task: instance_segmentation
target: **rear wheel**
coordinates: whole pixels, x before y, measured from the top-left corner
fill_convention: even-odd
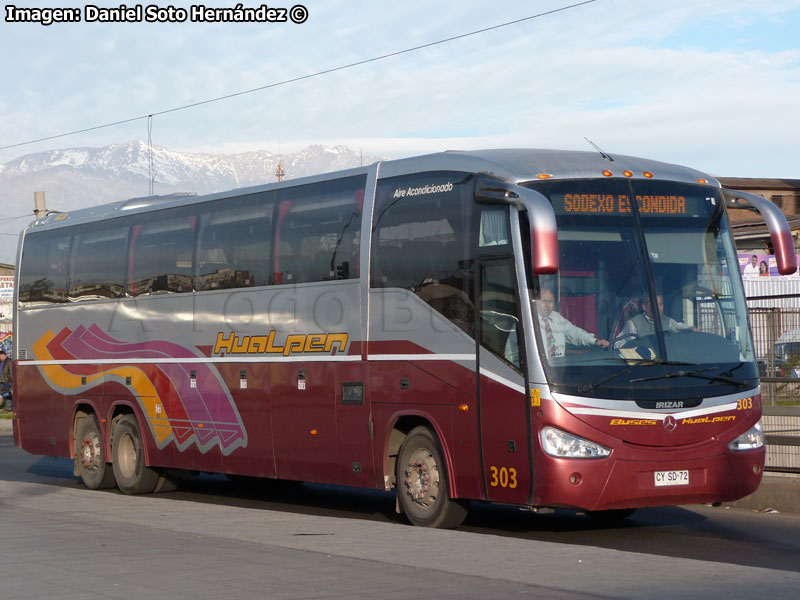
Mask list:
[[[77,439],[80,444],[75,459],[77,470],[85,486],[92,490],[114,488],[115,480],[112,466],[106,460],[102,436],[96,416],[92,414],[85,417],[81,420],[77,430]]]
[[[118,487],[124,494],[135,494],[150,493],[154,491],[159,479],[159,474],[157,470],[146,466],[142,441],[138,425],[135,418],[131,415],[125,415],[120,419],[115,428],[112,448],[113,470]]]
[[[400,449],[396,473],[398,501],[403,512],[414,525],[439,528],[454,528],[461,524],[467,515],[467,502],[450,498],[447,475],[441,450],[437,437],[428,427],[421,426],[413,429],[409,434]]]

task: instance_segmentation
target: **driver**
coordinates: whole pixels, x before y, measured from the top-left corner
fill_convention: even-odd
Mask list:
[[[639,313],[627,320],[618,337],[621,338],[634,335],[639,336],[646,336],[655,334],[655,327],[653,313],[649,298],[645,298],[642,303],[643,313]],[[661,320],[662,331],[677,331],[688,330],[697,331],[697,328],[682,322],[678,322],[663,314],[663,295],[657,294],[657,307]]]
[[[593,334],[575,325],[555,310],[555,292],[550,288],[542,286],[539,300],[530,303],[538,302],[538,317],[543,339],[545,352],[549,358],[564,356],[567,342],[579,346],[593,346],[605,348],[609,347],[609,340],[599,339]],[[506,358],[512,362],[514,358],[518,356],[517,339],[516,334],[509,335],[505,351]]]

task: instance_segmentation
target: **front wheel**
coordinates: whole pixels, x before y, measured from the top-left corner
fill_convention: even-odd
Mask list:
[[[80,445],[76,453],[75,460],[77,471],[86,487],[95,490],[112,488],[116,484],[112,465],[107,462],[100,428],[96,416],[91,413],[81,420],[77,430],[77,439]]]
[[[467,503],[450,497],[446,470],[437,437],[428,427],[422,426],[413,429],[406,438],[399,452],[396,471],[398,502],[403,512],[413,525],[438,528],[454,528],[461,524],[467,515]]]
[[[146,466],[142,440],[136,419],[131,415],[122,416],[115,427],[112,450],[112,457],[113,469],[118,488],[125,494],[135,494],[150,493],[154,491],[159,479],[159,474],[157,470]]]

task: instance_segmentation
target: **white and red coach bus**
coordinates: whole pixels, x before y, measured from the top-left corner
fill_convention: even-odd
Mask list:
[[[179,469],[397,490],[399,508],[416,525],[454,527],[463,520],[471,499],[530,507],[565,507],[621,517],[637,507],[732,500],[757,489],[764,462],[759,383],[737,260],[726,213],[726,197],[717,180],[692,169],[631,157],[547,150],[495,150],[440,153],[291,181],[209,195],[141,198],[39,219],[24,230],[19,243],[15,306],[14,440],[33,454],[74,458],[75,470],[89,489],[117,487],[124,493],[150,493],[171,486]],[[771,228],[780,271],[787,274],[796,268],[790,232],[782,214],[763,198],[733,198],[762,212]],[[551,311],[585,332],[580,339],[542,324]],[[660,306],[660,316],[632,334],[628,320],[650,318],[649,306]]]

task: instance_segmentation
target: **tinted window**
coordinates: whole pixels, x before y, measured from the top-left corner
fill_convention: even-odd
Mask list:
[[[479,301],[480,309],[480,334],[481,344],[496,354],[519,368],[521,367],[522,343],[517,302],[517,289],[513,263],[508,259],[482,265]]]
[[[366,179],[365,175],[310,185],[284,189],[278,192],[278,205],[276,218],[275,255],[275,282],[284,284],[355,278],[359,277],[359,261],[360,229]]]
[[[378,183],[372,242],[372,256],[371,287],[400,287],[414,291],[417,295],[463,329],[471,330],[474,311],[472,283],[473,277],[470,256],[470,226],[474,182],[472,176],[461,173],[442,172],[418,174],[383,180]]]
[[[98,222],[77,227],[74,232],[70,265],[69,294],[70,299],[113,298],[124,296],[124,285],[125,265],[127,254],[127,241],[128,227],[119,220]]]
[[[66,302],[67,277],[70,242],[70,231],[63,231],[34,233],[28,234],[25,238],[19,278],[20,282],[19,300],[23,302],[38,303]]]
[[[128,293],[132,296],[173,292],[190,292],[193,288],[193,251],[194,231],[196,220],[188,210],[182,208],[138,215],[134,217],[131,232],[131,247],[128,268]]]
[[[202,206],[201,213],[201,223],[197,259],[196,290],[225,289],[268,285],[272,276],[271,263],[272,216],[274,205],[270,200],[275,196],[273,192],[217,201]]]

